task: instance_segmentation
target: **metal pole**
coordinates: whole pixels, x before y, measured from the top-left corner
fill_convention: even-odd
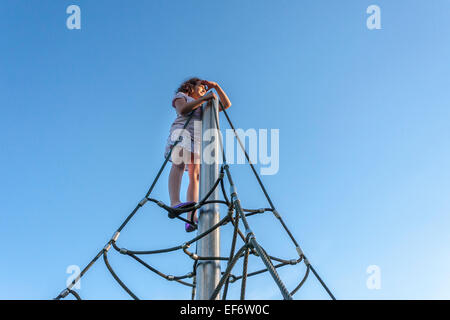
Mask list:
[[[219,175],[219,155],[220,155],[218,131],[216,126],[214,113],[218,111],[218,99],[211,99],[203,105],[202,129],[202,139],[199,198],[202,199],[211,189]],[[197,300],[208,300],[219,282],[221,274],[220,265],[220,261],[216,260],[200,260],[197,267],[196,284]],[[198,241],[197,254],[202,257],[220,257],[220,231],[218,227],[212,232]],[[203,205],[199,210],[199,214],[198,233],[201,234],[219,222],[220,218],[219,207],[217,203]],[[219,193],[217,188],[209,197],[208,200],[219,200]],[[220,299],[219,294],[215,299]]]

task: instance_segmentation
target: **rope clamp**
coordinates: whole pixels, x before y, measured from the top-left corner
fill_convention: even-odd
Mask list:
[[[142,207],[144,205],[145,205],[146,202],[148,202],[148,198],[146,197],[144,198],[139,202],[139,206]]]
[[[237,190],[235,186],[233,185],[230,186],[230,192],[232,200],[234,198],[232,197],[237,197]],[[233,203],[233,200],[232,201]]]
[[[106,252],[108,252],[109,251],[111,247],[111,243],[109,241],[105,246],[103,250]]]
[[[276,209],[275,210],[274,208],[273,213],[277,219],[280,219],[281,217]]]
[[[237,281],[237,277],[235,275],[231,274],[229,276],[229,282],[231,283],[235,283],[233,282]]]
[[[163,202],[159,201],[157,201],[157,205],[161,207],[164,207],[165,205]]]
[[[250,242],[253,238],[253,240],[255,239],[255,235],[253,233],[250,229],[246,229],[246,243],[250,245]]]
[[[304,262],[306,266],[310,266],[310,264],[309,260],[305,257],[304,258]]]
[[[297,246],[296,249],[297,253],[298,253],[300,258],[304,257],[304,253],[303,252],[299,246]]]
[[[127,254],[128,252],[128,250],[124,248],[122,248],[118,251],[122,254]]]
[[[69,293],[69,288],[68,290],[67,288],[63,290],[60,294],[61,298],[63,298],[67,297]]]
[[[115,242],[116,242],[120,234],[120,232],[118,231],[116,231],[113,236],[111,240]]]
[[[185,242],[182,246],[183,249],[186,249],[190,247],[190,244],[186,243]]]

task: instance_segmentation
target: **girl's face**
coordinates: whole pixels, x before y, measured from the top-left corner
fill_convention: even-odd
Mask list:
[[[197,99],[205,95],[206,93],[206,86],[204,85],[199,81],[198,81],[195,86],[191,95],[194,99]]]

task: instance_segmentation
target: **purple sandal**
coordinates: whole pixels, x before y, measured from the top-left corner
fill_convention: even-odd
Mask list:
[[[188,202],[183,202],[179,204],[172,207],[174,209],[178,209],[190,207],[195,205],[197,203],[195,202],[190,201]],[[180,213],[169,211],[168,216],[170,219],[174,219],[175,218],[179,215],[182,213]]]
[[[190,232],[196,231],[197,227],[195,224],[185,223],[185,231],[189,233]],[[196,220],[195,223],[198,223],[198,219],[194,219]],[[195,210],[193,214],[193,215],[195,214]]]
[[[189,233],[190,232],[192,232],[196,230],[197,228],[196,226],[189,223],[185,223],[185,231]]]

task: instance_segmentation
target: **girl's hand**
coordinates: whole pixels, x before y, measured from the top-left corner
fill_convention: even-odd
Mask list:
[[[207,101],[213,99],[213,98],[217,99],[217,97],[215,93],[214,92],[210,92],[201,98],[203,101]]]
[[[218,84],[215,82],[204,80],[201,81],[202,84],[207,86],[207,91],[214,88],[217,88]]]

